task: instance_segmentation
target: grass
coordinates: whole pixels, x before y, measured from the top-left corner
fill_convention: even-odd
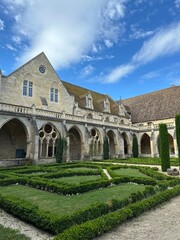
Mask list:
[[[138,164],[153,165],[161,165],[161,159],[159,158],[150,158],[146,157],[148,158],[135,158],[121,159],[117,159],[105,160],[108,162],[117,162],[131,164]],[[179,166],[178,158],[171,158],[170,160],[171,166]]]
[[[74,184],[78,184],[87,182],[92,181],[100,180],[102,177],[99,175],[92,175],[88,176],[84,175],[86,176],[79,176],[65,177],[57,178],[53,179],[53,181],[65,183],[73,185]]]
[[[0,239],[3,240],[30,240],[30,238],[25,236],[26,235],[21,234],[16,230],[15,230],[8,228],[4,228],[1,224],[0,227]]]
[[[17,185],[18,186],[13,186],[1,187],[1,195],[11,195],[27,201],[39,207],[39,209],[48,211],[57,215],[66,215],[71,214],[81,209],[88,207],[89,205],[106,202],[110,201],[112,199],[117,199],[121,200],[126,198],[133,192],[141,191],[145,189],[145,186],[141,185],[127,184],[120,185],[92,191],[82,194],[77,195],[65,196],[36,189],[25,186]]]
[[[121,168],[119,169],[113,170],[117,175],[122,176],[136,177],[145,178],[150,178],[150,177],[142,173],[137,169],[129,168]]]

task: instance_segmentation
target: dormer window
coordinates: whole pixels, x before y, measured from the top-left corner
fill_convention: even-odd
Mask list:
[[[23,96],[27,96],[32,97],[33,95],[33,82],[25,80],[23,82]]]
[[[92,104],[92,99],[90,98],[88,98],[87,103],[87,107],[91,108]]]
[[[93,108],[93,100],[91,95],[90,92],[86,95],[86,108],[94,109]]]
[[[110,103],[108,99],[109,98],[105,99],[104,104],[104,111],[106,112],[110,112]]]

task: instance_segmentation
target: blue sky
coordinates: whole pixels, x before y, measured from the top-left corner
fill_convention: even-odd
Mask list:
[[[0,0],[0,67],[5,75],[7,75],[20,66],[41,52],[45,52],[46,55],[62,80],[99,92],[110,95],[114,99],[123,99],[176,85],[180,85],[180,0],[78,0],[74,1],[70,0],[53,0],[49,1],[37,0]]]

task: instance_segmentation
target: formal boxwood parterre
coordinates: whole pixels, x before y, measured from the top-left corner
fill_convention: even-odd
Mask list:
[[[74,226],[66,230],[62,233],[58,235],[53,239],[56,240],[90,240],[103,234],[111,230],[116,227],[120,224],[141,214],[148,210],[149,210],[166,201],[180,194],[180,187],[178,186],[173,189],[162,192],[154,196],[136,203],[128,205],[128,206],[121,209],[115,212],[110,213],[97,218],[79,225]]]
[[[83,193],[97,189],[109,187],[124,183],[141,184],[146,186],[144,191],[138,191],[130,194],[128,198],[121,200],[112,198],[109,202],[91,205],[70,215],[66,215],[59,217],[49,212],[40,210],[37,206],[16,197],[10,195],[3,196],[5,195],[0,194],[0,207],[20,218],[33,224],[38,227],[54,234],[60,234],[55,239],[70,240],[91,239],[108,231],[120,223],[138,215],[147,210],[167,200],[176,195],[180,194],[180,179],[166,176],[160,173],[155,169],[147,167],[128,166],[124,165],[120,166],[116,166],[111,164],[83,163],[73,163],[66,164],[54,164],[39,166],[26,166],[8,169],[0,169],[0,186],[6,186],[14,184],[19,184],[59,194],[68,195]],[[75,176],[87,176],[90,175],[101,175],[101,179],[72,185],[65,183],[56,181],[57,178]],[[145,175],[142,177],[117,175],[114,170],[123,169],[136,169]],[[113,179],[109,179],[103,171],[105,168]]]

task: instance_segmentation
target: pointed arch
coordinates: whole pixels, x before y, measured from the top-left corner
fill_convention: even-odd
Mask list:
[[[0,130],[0,159],[9,159],[20,158],[24,158],[26,157],[27,147],[27,139],[29,139],[28,133],[27,129],[25,125],[20,119],[16,118],[11,118],[13,119],[9,120],[5,123],[3,125]]]
[[[124,153],[125,155],[130,153],[130,148],[129,150],[130,146],[130,141],[126,132],[124,132],[121,134],[124,144]]]
[[[174,141],[172,136],[169,132],[168,134],[169,146],[169,151],[170,155],[174,155],[175,154]]]
[[[49,123],[44,124],[39,130],[39,157],[41,158],[54,157],[56,152],[56,142],[58,138],[59,136],[60,138],[60,134],[59,132],[53,124],[48,122]]]
[[[82,136],[81,132],[78,127],[74,126],[70,128],[68,132],[69,142],[69,154],[70,160],[81,160],[82,142]]]
[[[93,128],[92,128],[90,132],[91,139],[89,151],[90,156],[95,157],[95,156],[99,156],[101,154],[102,148],[102,142],[100,134],[101,133],[97,130],[99,129]]]
[[[116,146],[115,141],[116,143],[115,137],[115,133],[111,130],[110,129],[107,133],[107,134],[109,141],[109,148],[110,158],[111,158],[115,157],[116,153]]]
[[[146,133],[144,133],[141,138],[141,145],[140,143],[141,147],[141,154],[151,154],[150,138],[150,136]]]

